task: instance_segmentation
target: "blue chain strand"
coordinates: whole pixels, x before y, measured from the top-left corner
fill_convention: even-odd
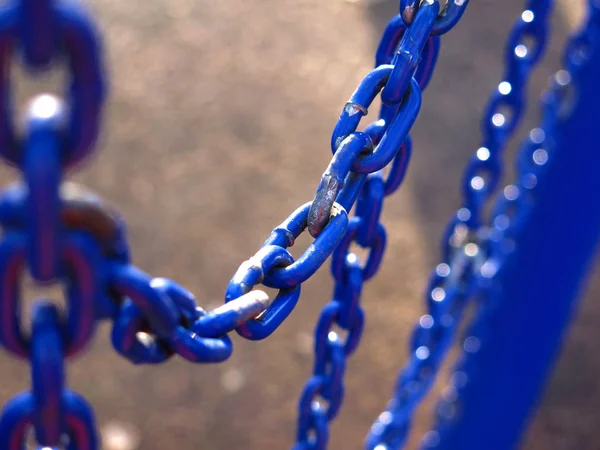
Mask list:
[[[113,319],[112,343],[118,352],[133,363],[159,363],[176,354],[195,363],[220,362],[231,356],[232,345],[227,333],[262,314],[272,303],[263,291],[242,292],[224,306],[208,312],[197,306],[191,294],[170,280],[152,278],[130,264],[125,225],[121,217],[100,199],[76,185],[63,181],[63,173],[79,164],[92,152],[99,128],[103,103],[106,92],[100,39],[91,19],[79,5],[50,0],[18,0],[0,8],[0,61],[4,78],[0,80],[0,93],[4,102],[0,111],[0,155],[22,173],[22,181],[5,188],[0,195],[0,223],[3,231],[0,250],[0,343],[8,352],[31,362],[32,390],[18,395],[6,404],[0,416],[0,449],[22,450],[32,427],[38,446],[46,448],[64,447],[70,450],[94,450],[100,448],[92,410],[83,398],[65,387],[64,361],[82,351],[92,338],[97,320]],[[12,49],[20,51],[27,69],[34,71],[48,70],[54,60],[65,57],[71,74],[68,90],[69,108],[53,96],[40,95],[31,102],[23,136],[15,135],[9,101],[8,65]],[[32,332],[29,337],[22,331],[20,284],[26,267],[38,284],[62,283],[67,297],[66,311],[59,311],[46,299],[39,301],[32,316]],[[270,312],[293,307],[299,296],[299,289],[283,289]],[[299,262],[292,274],[308,278],[315,269]],[[271,261],[281,267],[286,259],[276,255]]]
[[[422,449],[436,449],[444,440],[444,436],[458,417],[461,394],[469,384],[478,382],[476,371],[470,370],[472,357],[485,345],[485,324],[498,304],[498,286],[494,282],[509,265],[515,262],[510,258],[515,249],[514,245],[535,203],[537,188],[554,156],[556,140],[554,133],[557,124],[568,119],[575,99],[570,95],[577,89],[577,80],[589,61],[600,53],[600,1],[590,0],[588,4],[588,17],[581,30],[568,41],[563,58],[564,69],[560,70],[552,77],[550,88],[542,97],[542,108],[543,118],[541,124],[530,132],[522,145],[515,162],[515,183],[507,186],[496,198],[487,227],[484,245],[487,250],[487,259],[476,274],[478,295],[474,298],[486,301],[478,301],[475,315],[462,340],[463,354],[454,368],[449,384],[443,392],[436,409],[436,428],[427,433],[422,442]]]
[[[463,316],[466,304],[474,292],[476,283],[475,271],[483,264],[484,250],[481,240],[485,231],[482,227],[484,208],[487,201],[494,192],[502,176],[502,153],[508,141],[517,128],[524,112],[527,83],[536,64],[541,59],[547,43],[548,21],[552,2],[548,0],[529,0],[508,38],[505,54],[505,73],[501,82],[490,98],[482,123],[483,140],[482,145],[471,159],[465,171],[463,181],[463,206],[450,221],[442,240],[442,250],[443,262],[437,265],[431,275],[425,298],[427,313],[419,319],[412,333],[409,360],[398,376],[393,397],[371,428],[366,440],[366,448],[371,450],[396,449],[403,446],[408,436],[414,411],[433,385],[437,374],[452,343]],[[410,10],[410,2],[402,1],[402,11]]]
[[[227,286],[224,305],[209,312],[198,306],[192,294],[171,280],[152,277],[130,263],[125,225],[119,214],[94,195],[64,180],[64,175],[84,161],[94,150],[107,91],[101,42],[92,20],[80,6],[59,0],[14,0],[0,8],[0,99],[0,156],[22,174],[22,179],[0,193],[0,344],[9,352],[31,363],[32,389],[9,400],[0,415],[0,449],[21,450],[33,429],[38,447],[96,450],[100,447],[92,411],[84,399],[65,386],[65,361],[79,354],[91,340],[98,320],[112,320],[112,345],[119,354],[134,364],[159,364],[176,355],[195,363],[215,363],[227,360],[234,350],[228,334],[234,330],[246,339],[261,340],[271,335],[293,311],[304,283],[332,256],[333,298],[322,310],[315,329],[315,359],[312,374],[300,395],[295,450],[326,449],[330,422],[338,415],[344,396],[344,375],[347,358],[357,349],[366,320],[360,301],[363,284],[375,276],[383,258],[387,234],[380,220],[384,198],[399,189],[406,173],[412,149],[409,132],[419,113],[422,93],[432,76],[440,47],[440,36],[458,24],[469,0],[450,0],[441,9],[439,0],[400,0],[400,13],[387,25],[376,53],[375,67],[361,82],[342,111],[331,136],[332,160],[322,177],[312,201],[302,205],[274,230],[256,254],[241,264]],[[501,153],[523,114],[527,79],[545,49],[550,1],[531,0],[508,40],[505,77],[490,101],[483,125],[484,142],[466,169],[463,188],[464,204],[450,223],[443,240],[443,261],[434,271],[427,294],[428,313],[421,318],[412,338],[413,357],[398,381],[395,397],[371,430],[365,447],[372,449],[400,448],[406,437],[413,409],[430,388],[459,322],[465,302],[475,289],[474,272],[487,270],[496,247],[486,242],[498,233],[484,236],[483,208],[501,178]],[[16,133],[10,104],[9,65],[13,51],[18,51],[29,72],[48,70],[54,61],[64,57],[70,72],[66,103],[44,94],[31,102],[23,136]],[[47,299],[38,300],[32,315],[32,332],[28,337],[22,330],[20,283],[26,268],[38,284],[60,283],[65,287],[67,308],[61,312]],[[493,223],[504,242],[517,219],[504,211],[534,185],[535,172],[523,169],[522,183],[503,192],[510,205],[499,203]],[[524,165],[542,165],[544,134],[540,129],[531,135]],[[296,261],[288,250],[306,229],[315,239]],[[378,94],[382,102],[378,120],[356,131]],[[364,265],[349,248],[355,243],[370,252]],[[273,299],[256,287],[262,285],[279,290]],[[354,218],[347,215],[355,207]]]
[[[3,191],[0,200],[0,223],[4,231],[0,246],[0,343],[14,355],[29,360],[31,367],[32,389],[15,397],[5,405],[0,418],[0,449],[15,450],[24,448],[30,429],[34,428],[37,445],[46,448],[97,449],[99,445],[92,412],[84,398],[65,387],[64,360],[80,352],[92,337],[98,308],[101,302],[103,276],[102,253],[98,240],[78,227],[68,230],[64,226],[73,211],[60,199],[63,173],[84,159],[93,149],[98,132],[105,89],[100,40],[92,21],[83,9],[60,2],[29,0],[12,2],[0,8],[0,64],[4,78],[0,82],[2,105],[0,109],[0,155],[22,173],[23,181]],[[14,129],[9,99],[8,65],[14,50],[20,51],[27,70],[36,71],[48,69],[53,61],[65,57],[70,70],[69,103],[70,116],[67,121],[65,105],[54,97],[43,95],[33,100],[28,111],[24,135],[17,136]],[[48,300],[39,300],[33,310],[31,335],[26,337],[21,328],[20,282],[26,265],[36,283],[60,282],[66,286],[67,312],[58,311]]]
[[[382,261],[386,242],[385,228],[379,221],[384,197],[393,193],[400,185],[407,170],[411,151],[411,143],[408,133],[416,116],[421,93],[431,78],[439,50],[439,38],[431,35],[438,22],[439,6],[438,2],[427,2],[421,7],[410,27],[398,16],[391,20],[385,30],[377,52],[375,69],[365,77],[342,111],[332,137],[334,156],[319,185],[309,213],[308,229],[314,237],[327,225],[328,213],[336,201],[348,210],[356,203],[356,214],[350,221],[344,236],[332,254],[332,271],[335,281],[333,300],[323,308],[315,329],[315,360],[312,377],[306,383],[300,398],[295,450],[326,449],[329,436],[327,424],[337,416],[344,396],[343,377],[347,359],[357,348],[364,326],[364,312],[359,303],[363,284],[375,275]],[[381,92],[382,106],[379,119],[366,127],[364,132],[355,131],[378,92]],[[348,250],[353,242],[370,251],[364,268],[357,255]],[[389,177],[385,180],[381,169],[392,163]],[[335,325],[346,334],[345,339],[332,329]],[[406,118],[406,110],[416,111]]]

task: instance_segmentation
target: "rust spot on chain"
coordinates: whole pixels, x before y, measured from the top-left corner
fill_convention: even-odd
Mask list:
[[[408,6],[402,11],[401,15],[403,20],[408,24],[412,23],[413,20],[416,13],[416,7],[412,6]]]
[[[61,213],[61,220],[65,227],[72,229],[87,231],[99,239],[102,243],[107,244],[115,237],[118,231],[119,216],[116,211],[108,205],[97,196],[86,190],[80,185],[70,182],[66,182],[61,187],[61,197],[64,201]]]

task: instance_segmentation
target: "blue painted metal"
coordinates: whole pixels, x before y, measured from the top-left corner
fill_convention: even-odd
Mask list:
[[[103,68],[101,41],[93,22],[84,8],[80,3],[52,1],[53,22],[51,27],[54,32],[51,42],[59,44],[60,51],[55,51],[55,57],[66,56],[72,77],[69,84],[70,121],[66,133],[67,140],[63,150],[63,165],[70,168],[80,162],[92,151],[97,138],[102,108],[106,94],[105,72]],[[0,9],[0,98],[2,104],[0,108],[0,153],[8,163],[19,166],[22,156],[14,131],[12,112],[9,102],[9,79],[11,56],[14,44],[14,37],[26,34],[36,34],[40,21],[40,14],[31,12],[33,7],[41,7],[43,11],[47,10],[47,3],[42,1],[23,0],[5,4]],[[24,62],[32,62],[36,70],[47,61],[47,48],[41,49],[41,38],[25,45],[33,52],[40,52],[41,58],[29,53]],[[50,32],[44,20],[43,33]],[[28,12],[21,14],[21,8],[26,6]],[[29,18],[32,22],[26,22]]]
[[[19,15],[20,39],[22,43],[23,55],[28,66],[32,68],[36,68],[47,69],[51,61],[55,51],[55,19],[53,15],[53,0],[24,0],[17,5],[17,14]]]
[[[374,146],[373,152],[361,155],[354,161],[352,168],[353,172],[366,173],[371,173],[382,169],[392,161],[410,130],[418,114],[421,103],[421,91],[416,80],[412,78],[408,89],[407,99],[393,109],[394,113],[389,121],[390,123],[378,144]],[[343,140],[357,128],[362,117],[367,114],[367,109],[370,105],[379,91],[384,87],[392,73],[392,66],[379,66],[366,77],[347,103],[338,120],[332,136],[332,145],[335,153]]]
[[[28,428],[34,426],[37,442],[44,448],[55,448],[63,445],[65,434],[69,440],[68,449],[79,449],[94,450],[98,449],[98,440],[95,429],[93,414],[84,399],[76,393],[64,389],[64,360],[62,328],[56,307],[44,301],[36,305],[33,311],[32,343],[31,347],[32,391],[19,394],[6,404],[0,419],[0,448],[8,450],[22,450]]]
[[[28,196],[27,203],[29,216],[27,222],[29,227],[28,262],[32,276],[40,282],[47,282],[52,280],[58,275],[59,253],[59,235],[58,231],[60,210],[59,188],[61,180],[60,154],[61,146],[59,135],[61,123],[64,118],[59,103],[51,96],[42,96],[34,101],[30,110],[28,125],[27,141],[25,145],[23,158],[24,176],[28,189]]]
[[[171,280],[151,277],[130,263],[124,221],[98,198],[63,180],[64,171],[83,161],[94,150],[106,88],[101,42],[92,19],[76,5],[58,0],[16,0],[0,7],[0,156],[21,171],[23,180],[0,194],[0,345],[32,365],[32,389],[11,399],[0,414],[0,449],[21,450],[29,427],[34,427],[38,446],[59,447],[67,438],[69,450],[93,450],[99,447],[93,415],[84,399],[64,386],[64,360],[79,353],[92,338],[97,320],[112,319],[112,346],[134,364],[160,364],[176,354],[193,363],[213,363],[227,360],[234,350],[228,334],[234,330],[246,339],[259,340],[270,336],[292,312],[300,297],[301,287],[330,257],[335,286],[332,299],[322,310],[315,329],[315,358],[313,372],[300,395],[295,450],[326,449],[330,423],[338,414],[343,401],[346,360],[358,347],[366,319],[360,302],[363,285],[377,273],[384,256],[387,234],[380,220],[384,199],[400,187],[407,170],[412,148],[409,133],[421,107],[421,94],[431,79],[440,47],[440,36],[456,26],[469,0],[449,0],[441,11],[438,0],[400,0],[400,13],[385,28],[376,56],[376,67],[364,78],[342,111],[331,138],[333,157],[320,182],[313,201],[302,205],[274,230],[257,253],[241,265],[227,286],[224,305],[210,312],[198,306],[192,294]],[[502,151],[522,117],[528,78],[546,48],[551,0],[529,0],[509,37],[505,54],[506,72],[483,117],[483,142],[467,167],[463,181],[463,205],[449,223],[442,241],[443,262],[434,269],[426,294],[427,314],[420,318],[411,338],[411,358],[398,379],[394,397],[372,428],[366,442],[367,450],[401,448],[408,434],[413,411],[432,386],[470,298],[486,298],[464,343],[467,355],[438,411],[438,427],[425,437],[425,448],[508,449],[517,439],[556,349],[577,287],[597,239],[600,210],[592,201],[600,183],[594,173],[599,161],[591,139],[597,109],[595,80],[600,77],[599,36],[600,5],[591,0],[592,20],[567,49],[566,70],[557,74],[555,87],[545,99],[545,122],[530,134],[517,161],[518,182],[505,188],[489,218],[483,213],[502,176]],[[9,99],[9,51],[22,48],[25,65],[32,71],[47,70],[55,59],[64,57],[70,69],[69,120],[64,122],[61,102],[45,95],[32,102],[24,139],[15,135]],[[34,309],[31,337],[21,331],[19,283],[26,266],[38,283],[57,281],[66,285],[67,311],[62,318],[46,298]],[[296,261],[288,250],[306,229],[316,238]],[[377,95],[383,100],[378,120],[356,131]],[[370,252],[364,266],[351,249],[353,242]],[[263,284],[280,290],[274,299],[255,287]],[[577,233],[563,237],[573,222],[586,224]],[[535,316],[536,326],[514,326]],[[529,377],[510,378],[526,366]],[[580,151],[576,158],[565,151],[567,145]],[[542,308],[550,295],[555,309]],[[534,264],[540,257],[552,267]],[[509,349],[525,341],[529,346]],[[355,218],[347,216],[355,205]]]
[[[60,445],[62,430],[64,430],[64,410],[61,400],[61,395],[64,388],[64,357],[60,332],[60,326],[58,310],[54,305],[45,302],[36,304],[33,315],[31,361],[33,394],[36,404],[36,409],[34,413],[35,422],[36,442],[45,447],[54,447]]]
[[[435,25],[431,31],[433,36],[444,34],[456,25],[465,11],[468,4],[469,0],[448,0],[436,21]],[[400,16],[407,25],[411,25],[415,18],[417,11],[422,5],[434,4],[433,0],[404,0],[400,0]]]
[[[486,233],[484,211],[485,205],[494,192],[502,176],[502,153],[522,116],[528,80],[535,65],[540,59],[546,46],[549,13],[553,2],[547,0],[528,0],[526,4],[526,10],[516,22],[506,44],[505,60],[506,68],[503,80],[491,96],[482,121],[483,143],[471,159],[465,171],[462,187],[463,195],[463,205],[451,219],[442,238],[442,262],[433,269],[425,294],[426,312],[417,322],[410,343],[410,355],[408,363],[399,374],[393,396],[386,409],[374,423],[366,440],[366,448],[372,450],[380,446],[384,448],[399,448],[403,446],[408,436],[414,411],[431,388],[455,336],[464,314],[464,310],[476,288],[475,270],[483,264],[485,256],[483,237]],[[518,46],[525,42],[524,36],[529,36],[534,53]]]
[[[463,341],[465,353],[437,410],[437,427],[425,437],[423,448],[448,449],[480,449],[501,450],[515,448],[519,442],[529,418],[541,394],[558,353],[565,331],[574,312],[597,247],[600,230],[600,203],[596,195],[600,190],[600,145],[597,138],[597,119],[600,115],[600,2],[590,2],[588,23],[569,43],[564,60],[564,68],[555,75],[552,86],[543,99],[544,116],[540,127],[531,132],[517,161],[517,184],[506,188],[495,209],[489,261],[481,268],[481,300],[473,323]],[[516,210],[510,209],[519,197],[525,204]]]
[[[322,265],[330,255],[343,237],[348,225],[348,217],[345,209],[335,206],[330,213],[330,220],[327,226],[315,240],[296,261],[282,267],[275,266],[269,271],[265,272],[265,276],[262,282],[265,286],[282,289],[298,286],[312,276]],[[306,203],[293,212],[282,224],[273,231],[263,246],[272,245],[285,248],[293,245],[295,240],[308,226],[308,217],[311,203]]]
[[[275,267],[279,266],[290,267],[294,260],[290,253],[283,247],[272,245],[267,242],[255,256],[242,264],[228,285],[225,298],[226,302],[234,301],[250,291],[255,285],[264,280],[265,274]],[[273,333],[289,315],[297,304],[300,294],[300,284],[291,287],[283,286],[271,305],[262,317],[241,324],[235,329],[239,334],[247,339],[256,340],[264,339]]]
[[[68,357],[78,352],[87,344],[94,330],[96,298],[101,294],[99,279],[101,268],[96,265],[98,261],[95,244],[88,236],[74,234],[63,241],[62,258],[69,273],[68,295],[67,328],[64,332],[67,345],[65,351]],[[27,359],[30,351],[30,344],[22,332],[19,317],[21,308],[20,304],[19,285],[24,266],[27,240],[22,232],[7,232],[0,244],[0,284],[2,288],[0,292],[0,343],[13,354]]]
[[[311,204],[307,220],[308,229],[311,235],[315,237],[318,236],[328,223],[332,208],[337,199],[338,195],[345,184],[345,180],[349,173],[352,165],[362,152],[373,152],[373,142],[368,134],[359,132],[354,132],[343,140],[340,144],[322,177],[314,198]]]
[[[421,55],[424,51],[426,45],[429,41],[434,24],[438,16],[440,6],[438,2],[425,2],[418,9],[413,22],[407,29],[392,60],[393,69],[388,81],[381,94],[381,100],[386,105],[395,105],[399,103],[404,95],[409,84],[421,60]]]
[[[343,377],[347,359],[358,345],[364,324],[364,313],[359,303],[363,284],[375,275],[383,258],[386,241],[386,230],[379,221],[384,199],[398,188],[406,173],[411,150],[411,142],[408,134],[420,108],[421,92],[430,80],[439,49],[439,38],[430,37],[438,16],[439,6],[438,2],[425,2],[417,13],[414,24],[407,27],[396,17],[387,26],[378,49],[376,63],[384,62],[389,64],[379,65],[365,77],[344,108],[333,132],[331,142],[334,156],[319,185],[308,217],[311,233],[316,236],[326,223],[328,207],[335,201],[349,211],[356,202],[356,217],[351,219],[344,236],[332,254],[332,273],[336,281],[332,300],[323,309],[315,330],[315,364],[312,377],[306,383],[300,398],[295,450],[326,448],[329,437],[327,424],[337,416],[344,394]],[[356,130],[367,109],[380,91],[383,103],[379,120],[367,126],[363,134]],[[363,268],[358,257],[349,251],[352,242],[371,251]],[[344,342],[333,329],[334,324],[348,333]],[[388,179],[384,181],[381,169],[391,163],[392,168]],[[363,148],[374,148],[368,153],[360,154]],[[353,158],[351,165],[344,158]]]

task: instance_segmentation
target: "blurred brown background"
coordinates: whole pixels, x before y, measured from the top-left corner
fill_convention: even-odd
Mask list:
[[[199,303],[207,309],[221,304],[225,286],[241,261],[252,255],[274,227],[299,205],[309,200],[330,157],[329,137],[343,104],[372,65],[374,52],[385,23],[396,11],[398,1],[334,0],[218,0],[90,0],[105,38],[112,89],[102,141],[94,161],[75,177],[118,207],[127,220],[134,262],[150,274],[173,278],[195,293]],[[459,26],[445,36],[436,74],[424,97],[422,110],[413,133],[415,148],[411,167],[402,191],[388,201],[383,218],[390,237],[381,274],[363,292],[368,325],[361,346],[349,364],[344,411],[332,427],[331,449],[360,449],[366,431],[390,395],[397,370],[406,359],[406,340],[411,325],[423,311],[422,291],[429,268],[436,263],[440,230],[457,206],[462,166],[478,145],[479,117],[488,94],[501,79],[503,39],[522,7],[521,1],[473,0]],[[302,300],[287,322],[267,341],[251,343],[234,336],[235,354],[226,364],[196,366],[176,358],[161,367],[135,367],[116,356],[109,343],[109,324],[103,324],[87,353],[69,366],[69,385],[87,397],[94,407],[106,450],[205,449],[289,449],[294,436],[297,396],[312,367],[311,333],[320,309],[329,300],[331,285],[327,266],[303,288]],[[600,311],[589,296],[574,326],[524,448],[533,450],[600,449],[595,413],[600,401],[600,355],[590,350],[600,334],[597,327]],[[558,6],[549,54],[532,81],[532,99],[537,98],[552,71],[558,69],[562,40],[579,15],[579,2],[565,0]],[[0,402],[30,385],[27,366],[1,354]],[[419,413],[411,449],[429,425],[432,404],[430,400]],[[527,124],[534,125],[537,112],[535,100]],[[3,170],[3,180],[15,175]],[[307,239],[298,243],[296,257]]]

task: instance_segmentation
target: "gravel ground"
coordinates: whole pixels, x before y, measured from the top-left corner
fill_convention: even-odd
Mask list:
[[[136,1],[96,0],[90,3],[105,34],[112,87],[102,142],[96,158],[75,178],[116,205],[127,219],[135,263],[151,274],[173,278],[195,293],[200,304],[209,309],[220,304],[226,284],[241,261],[252,255],[274,227],[299,205],[309,200],[330,157],[328,139],[340,109],[363,75],[370,69],[379,35],[396,6],[395,0],[372,3],[342,0],[317,1],[163,0]],[[411,325],[423,311],[422,292],[428,268],[436,262],[440,231],[458,202],[460,170],[479,142],[478,122],[487,94],[500,79],[503,38],[522,5],[520,1],[474,0],[461,24],[444,39],[438,70],[428,90],[413,135],[415,146],[413,161],[403,189],[387,203],[383,219],[389,234],[388,250],[381,273],[363,292],[369,322],[360,348],[349,363],[344,411],[332,427],[332,449],[356,449],[389,395],[397,369],[406,359],[406,341]],[[320,308],[329,298],[331,286],[327,268],[304,287],[302,301],[284,326],[268,341],[253,343],[234,337],[235,354],[226,364],[198,367],[176,358],[161,367],[135,367],[116,356],[109,343],[109,325],[102,325],[88,351],[69,366],[69,383],[94,405],[106,450],[161,449],[288,449],[294,435],[297,396],[312,367],[311,333]],[[524,448],[532,450],[600,449],[595,413],[600,400],[600,355],[590,350],[599,334],[600,307],[585,300]],[[559,67],[560,43],[576,10],[570,0],[555,19],[555,35],[548,58],[532,81],[532,93],[538,96],[551,72]],[[0,398],[2,402],[29,385],[27,366],[1,355]],[[411,449],[430,422],[432,400],[418,414]],[[24,94],[40,86],[20,82]],[[534,107],[527,123],[533,124],[537,115]],[[43,85],[53,87],[59,82],[53,78]],[[4,170],[4,181],[15,176]],[[299,239],[299,249],[309,240]]]

